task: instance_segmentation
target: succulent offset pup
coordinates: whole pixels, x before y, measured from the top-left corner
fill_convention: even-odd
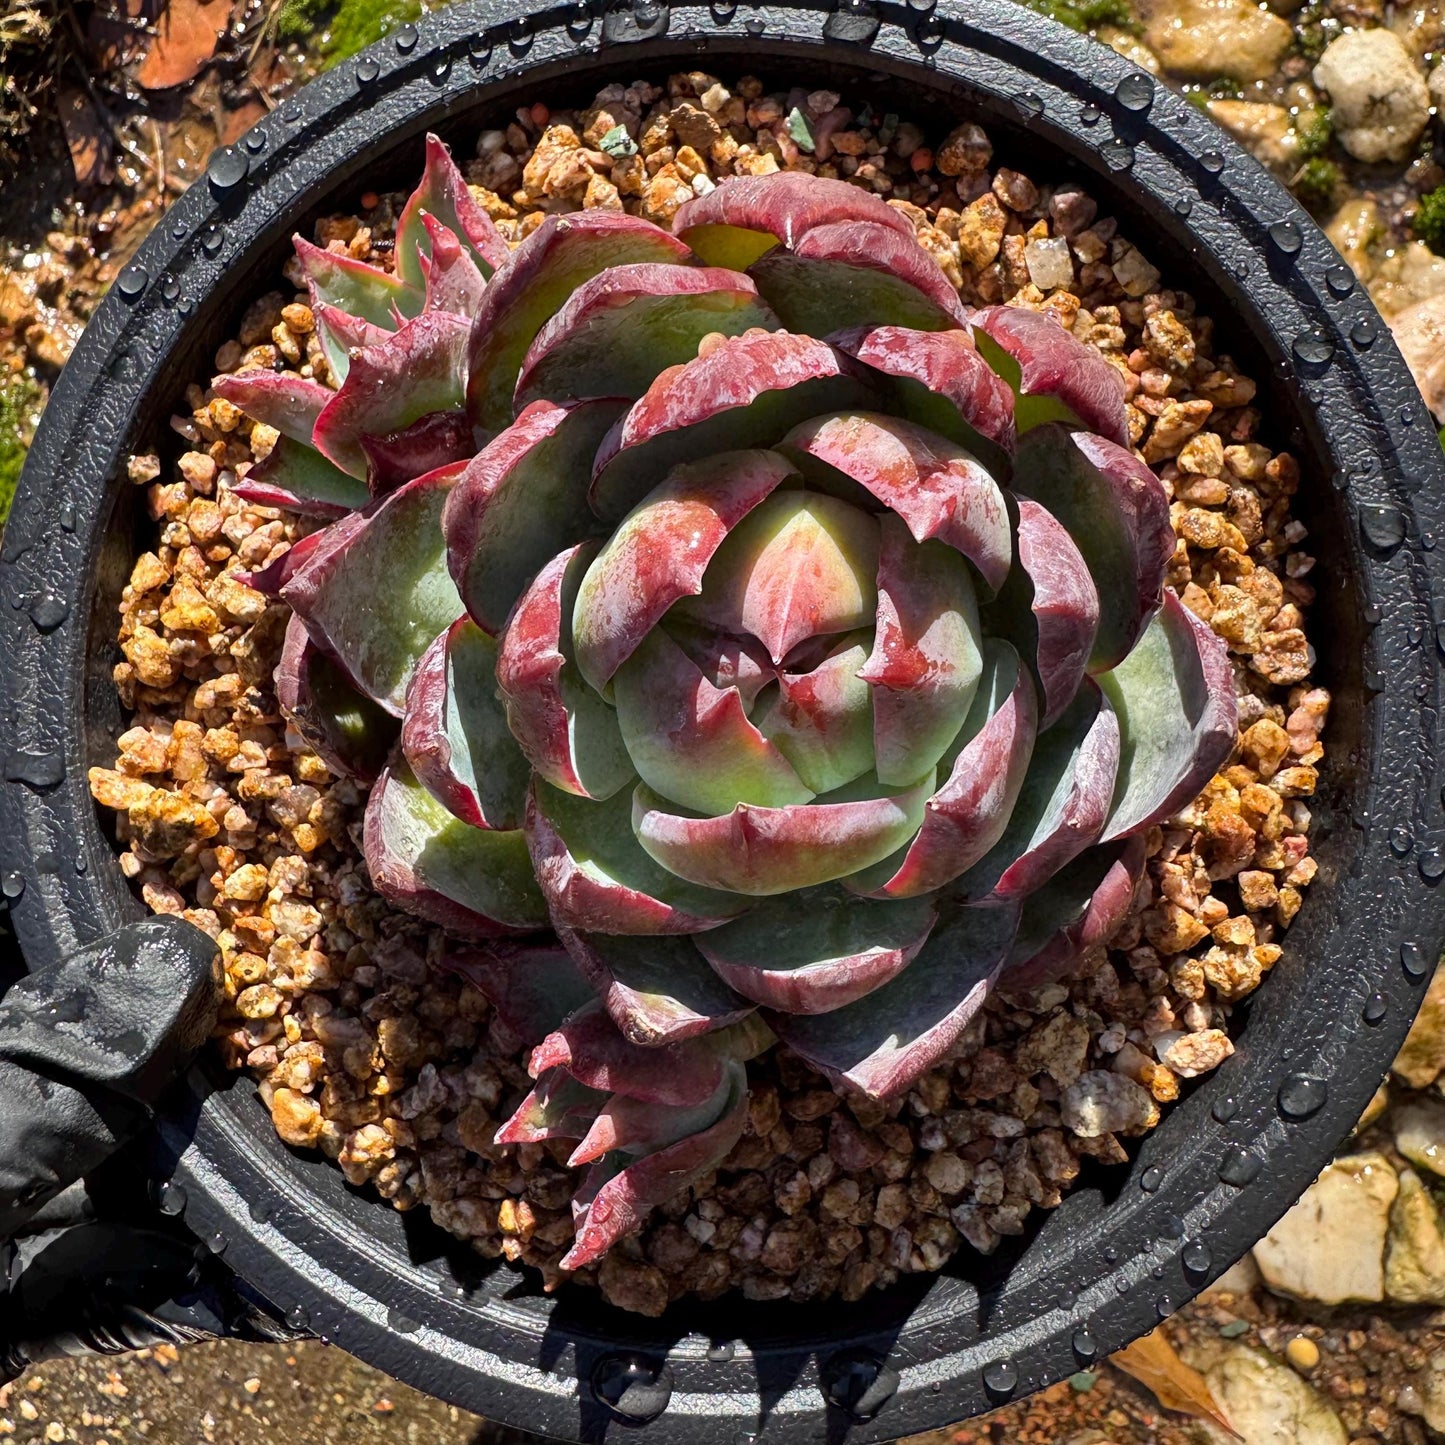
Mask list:
[[[902,213],[851,184],[795,173],[730,180],[679,210],[672,233],[629,214],[595,211],[549,217],[513,251],[481,212],[441,143],[429,137],[425,178],[400,215],[392,273],[296,241],[332,383],[264,371],[217,377],[214,388],[281,437],[236,489],[250,499],[333,520],[249,580],[293,608],[276,689],[291,722],[333,769],[371,783],[364,848],[373,883],[393,904],[478,942],[451,958],[532,1051],[533,1088],[497,1141],[578,1140],[569,1162],[588,1165],[565,1269],[587,1264],[729,1154],[747,1118],[747,1061],[779,1039],[841,1086],[892,1098],[952,1049],[1000,976],[1025,987],[1056,977],[1124,918],[1145,860],[1142,832],[1187,804],[1227,757],[1236,736],[1235,693],[1225,647],[1162,583],[1175,543],[1164,488],[1128,447],[1123,395],[1112,367],[1045,314],[1005,306],[969,313]]]

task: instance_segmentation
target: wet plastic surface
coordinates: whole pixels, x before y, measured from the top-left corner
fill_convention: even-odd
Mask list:
[[[943,1275],[911,1278],[855,1305],[719,1304],[677,1307],[658,1322],[625,1315],[581,1289],[547,1300],[507,1268],[493,1268],[431,1225],[348,1188],[333,1166],[286,1150],[246,1080],[197,1069],[190,1108],[167,1121],[153,1159],[162,1207],[183,1217],[288,1316],[413,1384],[506,1423],[588,1440],[626,1423],[658,1441],[883,1440],[959,1419],[1071,1373],[1148,1329],[1229,1265],[1287,1209],[1357,1119],[1407,1030],[1445,936],[1445,834],[1438,725],[1445,616],[1445,463],[1424,406],[1371,303],[1311,221],[1261,167],[1190,106],[1109,52],[1005,0],[974,0],[967,6],[684,4],[526,6],[471,0],[409,27],[318,81],[212,160],[207,181],[178,202],[92,321],[56,391],[32,451],[0,560],[0,645],[8,736],[0,809],[0,884],[33,967],[107,933],[138,912],[86,791],[85,766],[108,762],[120,719],[110,679],[115,601],[133,555],[135,490],[123,481],[125,454],[161,442],[171,404],[313,216],[415,172],[428,128],[462,141],[522,101],[588,98],[604,82],[692,67],[839,89],[940,126],[948,114],[985,123],[1000,157],[1040,177],[1078,178],[1164,268],[1193,289],[1247,372],[1264,380],[1271,438],[1301,455],[1307,482],[1298,502],[1320,560],[1313,624],[1322,680],[1337,696],[1313,836],[1322,870],[1267,984],[1236,1013],[1238,1053],[1176,1105],[1128,1166],[1092,1174],[1030,1234],[987,1261],[963,1251]]]

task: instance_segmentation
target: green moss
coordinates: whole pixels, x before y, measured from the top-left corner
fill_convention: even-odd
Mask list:
[[[1298,139],[1299,153],[1302,159],[1308,160],[1323,156],[1329,147],[1333,133],[1333,123],[1329,107],[1319,106],[1303,112],[1296,118],[1295,128]]]
[[[1296,47],[1301,56],[1312,65],[1317,62],[1331,41],[1342,32],[1343,27],[1339,18],[1330,13],[1328,0],[1312,0],[1297,13],[1294,20]]]
[[[1334,162],[1322,157],[1314,157],[1303,164],[1292,180],[1291,187],[1300,201],[1312,212],[1320,212],[1328,209],[1332,204],[1342,180],[1340,169]]]
[[[1127,0],[1018,0],[1027,7],[1055,20],[1078,32],[1085,33],[1107,25],[1134,32],[1138,29]]]
[[[0,526],[8,515],[20,474],[44,399],[44,391],[30,378],[22,373],[0,383]]]
[[[1421,196],[1413,221],[1414,233],[1438,254],[1445,254],[1445,185]]]
[[[421,0],[285,0],[277,14],[276,33],[281,41],[315,45],[325,63],[330,66],[350,57],[404,23],[416,20],[422,13]]]

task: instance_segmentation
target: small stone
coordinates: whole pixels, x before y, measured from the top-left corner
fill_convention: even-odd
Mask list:
[[[1068,241],[1064,236],[1050,239],[1030,241],[1025,245],[1025,261],[1033,284],[1045,291],[1071,286],[1074,280],[1073,261]]]
[[[284,1087],[276,1088],[272,1096],[271,1109],[273,1124],[282,1140],[295,1147],[312,1147],[319,1141],[323,1120],[319,1104],[311,1098]]]
[[[964,123],[955,128],[935,151],[935,164],[941,175],[952,176],[975,173],[986,169],[992,157],[992,146],[985,131],[975,123]]]
[[[1317,1344],[1307,1335],[1295,1335],[1287,1344],[1285,1352],[1287,1360],[1297,1369],[1306,1372],[1314,1369],[1319,1363],[1321,1356]]]
[[[1061,1103],[1062,1120],[1066,1128],[1082,1138],[1096,1138],[1113,1133],[1135,1133],[1154,1126],[1159,1116],[1158,1106],[1147,1090],[1131,1079],[1111,1071],[1095,1070],[1084,1074],[1065,1091]]]
[[[1384,1299],[1384,1253],[1391,1207],[1399,1190],[1399,1180],[1386,1158],[1378,1152],[1340,1158],[1327,1167],[1296,1204],[1254,1249],[1254,1257],[1266,1284],[1277,1292],[1330,1305],[1350,1301],[1377,1303]]]
[[[1445,1238],[1439,1213],[1429,1192],[1413,1170],[1405,1169],[1399,1174],[1399,1192],[1391,1209],[1385,1267],[1385,1293],[1390,1300],[1400,1305],[1445,1305]]]
[[[1232,134],[1263,164],[1276,172],[1283,173],[1298,163],[1298,139],[1289,111],[1283,106],[1264,102],[1227,99],[1210,100],[1207,107],[1210,117]]]
[[[603,1296],[611,1303],[619,1308],[651,1317],[661,1316],[668,1302],[668,1289],[666,1277],[652,1265],[629,1259],[619,1250],[612,1250],[603,1258],[598,1273],[598,1283]]]
[[[980,268],[990,265],[998,255],[1007,225],[1007,216],[992,191],[986,191],[964,208],[959,217],[957,239],[961,258],[964,263]]]
[[[1399,1105],[1390,1118],[1396,1146],[1406,1159],[1438,1176],[1445,1176],[1445,1102],[1429,1096],[1419,1096]]]
[[[1413,1089],[1424,1089],[1431,1084],[1445,1067],[1445,968],[1437,968],[1415,1021],[1392,1066],[1392,1071],[1403,1082]]]
[[[1336,134],[1350,156],[1367,163],[1403,162],[1428,122],[1430,110],[1430,91],[1400,39],[1390,28],[1348,29],[1327,46],[1312,74],[1315,84],[1330,95]]]
[[[1252,1442],[1286,1442],[1290,1445],[1346,1445],[1350,1437],[1325,1396],[1273,1355],[1239,1342],[1203,1337],[1188,1343],[1180,1352],[1186,1363],[1203,1373],[1211,1394],[1241,1440]],[[1232,1438],[1211,1425],[1203,1425],[1199,1436],[1212,1444]]]
[[[1445,1346],[1430,1355],[1419,1378],[1419,1388],[1423,1398],[1423,1419],[1433,1432],[1445,1434]]]
[[[1137,8],[1144,25],[1144,38],[1165,70],[1178,77],[1213,79],[1222,75],[1243,81],[1264,80],[1272,74],[1292,42],[1293,34],[1288,22],[1245,0],[1144,0]]]

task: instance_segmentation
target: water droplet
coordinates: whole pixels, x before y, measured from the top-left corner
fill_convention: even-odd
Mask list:
[[[205,1240],[206,1246],[211,1253],[218,1255],[224,1253],[229,1241],[223,1231],[216,1230]]]
[[[1438,845],[1432,845],[1419,854],[1417,865],[1422,877],[1429,882],[1436,882],[1445,876],[1445,853]]]
[[[665,1363],[645,1356],[607,1355],[598,1362],[591,1375],[591,1388],[596,1398],[621,1419],[630,1423],[645,1424],[660,1416],[670,1401],[673,1387],[671,1371]]]
[[[168,303],[174,304],[181,294],[181,286],[179,280],[173,276],[167,276],[160,287],[162,299]]]
[[[1091,104],[1081,108],[1080,115],[1081,122],[1087,126],[1094,126],[1102,117],[1102,112],[1098,107]]]
[[[1218,1170],[1218,1177],[1222,1182],[1241,1188],[1249,1184],[1258,1174],[1262,1166],[1262,1161],[1258,1156],[1241,1149],[1234,1149],[1227,1152],[1221,1161]]]
[[[420,1328],[418,1321],[392,1306],[387,1313],[387,1326],[400,1334],[409,1334],[416,1333]]]
[[[288,124],[298,124],[304,117],[304,108],[302,102],[297,97],[285,102],[280,111],[281,118]]]
[[[1077,1291],[1067,1288],[1058,1297],[1057,1305],[1061,1310],[1068,1311],[1073,1309],[1077,1303],[1078,1299]]]
[[[943,20],[935,14],[930,14],[918,23],[915,34],[916,44],[926,53],[932,53],[940,47],[945,36],[945,26]]]
[[[1366,317],[1354,323],[1350,332],[1351,341],[1358,349],[1368,349],[1376,339],[1378,334],[1378,327],[1374,320]]]
[[[1014,98],[1015,108],[1026,122],[1035,120],[1042,116],[1045,110],[1045,103],[1042,97],[1034,92],[1026,92]]]
[[[529,17],[524,15],[515,18],[510,27],[508,34],[508,45],[514,54],[524,54],[532,45],[534,38],[533,26]],[[651,9],[650,0],[642,0],[647,3]]]
[[[17,750],[8,757],[5,763],[4,774],[6,780],[21,783],[37,789],[53,787],[63,781],[65,774],[64,755],[58,751],[37,752],[26,750]]]
[[[184,239],[188,232],[188,227],[184,218],[178,218],[173,221],[171,228],[171,234],[173,238],[179,240]]]
[[[1418,944],[1408,940],[1400,945],[1399,954],[1402,966],[1409,977],[1415,980],[1423,977],[1428,970],[1428,964],[1424,953]]]
[[[1141,1190],[1147,1193],[1153,1193],[1157,1191],[1163,1182],[1163,1170],[1158,1166],[1150,1166],[1142,1174],[1139,1181]]]
[[[736,1348],[734,1341],[718,1341],[711,1343],[705,1353],[708,1360],[712,1362],[729,1362],[735,1358]]]
[[[450,77],[452,63],[450,57],[444,56],[433,62],[429,72],[430,77],[435,84],[441,85]]]
[[[1191,214],[1193,206],[1192,198],[1185,196],[1181,196],[1176,198],[1173,204],[1173,208],[1176,213],[1182,217],[1186,217]]]
[[[310,1316],[308,1310],[297,1304],[286,1314],[286,1323],[294,1330],[306,1330],[310,1324]]]
[[[1284,1116],[1291,1119],[1307,1119],[1323,1107],[1327,1097],[1327,1085],[1323,1079],[1301,1074],[1292,1074],[1284,1080],[1278,1092],[1278,1108]]]
[[[1388,1005],[1385,996],[1377,991],[1372,993],[1367,999],[1362,1012],[1362,1016],[1365,1022],[1370,1025],[1376,1025],[1383,1020],[1387,1012]]]
[[[1086,1363],[1090,1362],[1097,1357],[1098,1349],[1097,1343],[1087,1327],[1080,1327],[1074,1331],[1071,1342],[1073,1351],[1079,1360]]]
[[[133,301],[143,294],[149,280],[147,272],[139,265],[131,265],[122,270],[116,282],[116,289],[125,300]]]
[[[1121,1275],[1115,1278],[1114,1286],[1116,1291],[1121,1297],[1127,1295],[1131,1290],[1133,1286],[1131,1280],[1123,1275]]]
[[[1212,176],[1218,176],[1224,168],[1225,156],[1216,150],[1210,150],[1202,153],[1199,158],[1200,167],[1208,174]]]
[[[60,514],[60,524],[63,531],[70,533],[75,532],[76,520],[74,505],[68,502],[63,507]]]
[[[1174,1313],[1177,1306],[1170,1296],[1165,1295],[1158,1298],[1155,1303],[1156,1314],[1160,1320],[1166,1319]]]
[[[1359,529],[1363,538],[1376,548],[1386,551],[1396,548],[1404,541],[1406,534],[1406,521],[1404,515],[1397,507],[1381,504],[1367,504],[1361,506],[1359,514]]]
[[[233,190],[245,180],[249,164],[246,154],[234,146],[218,148],[211,155],[206,165],[207,178],[213,190],[223,193]]]
[[[1233,1096],[1224,1096],[1213,1103],[1211,1113],[1215,1120],[1221,1123],[1226,1123],[1233,1119],[1238,1111],[1238,1102]]]
[[[1355,285],[1354,273],[1346,264],[1334,264],[1325,273],[1326,284],[1332,295],[1338,298],[1343,298],[1351,294]]]
[[[736,15],[736,0],[714,0],[710,8],[713,19],[725,25]],[[835,14],[866,11],[869,7],[861,0],[848,0],[836,7]],[[824,32],[828,38],[842,38],[828,33],[828,21],[825,21]]]
[[[163,1215],[178,1216],[185,1210],[188,1201],[185,1189],[180,1185],[170,1182],[164,1182],[159,1188],[157,1195],[157,1207]]]
[[[243,144],[246,150],[253,154],[258,154],[264,151],[268,142],[268,138],[264,130],[257,128],[252,128],[243,139]]]
[[[42,592],[28,610],[32,621],[41,632],[48,633],[59,627],[69,617],[69,605],[65,600],[50,592]]]
[[[1405,857],[1410,853],[1414,845],[1413,837],[1409,828],[1403,823],[1397,823],[1390,829],[1388,837],[1390,849],[1397,857]]]
[[[468,54],[474,67],[480,68],[490,60],[493,49],[491,38],[485,34],[479,34],[472,37],[468,43]],[[360,78],[360,70],[358,66],[358,78]]]
[[[201,249],[208,256],[213,257],[217,255],[224,245],[224,235],[219,229],[213,228],[204,234],[201,240]]]
[[[1112,1264],[1116,1263],[1119,1257],[1119,1252],[1116,1246],[1110,1244],[1105,1246],[1102,1253],[1106,1263]]]
[[[1401,408],[1399,414],[1401,423],[1406,426],[1412,425],[1416,419],[1417,413],[1415,408],[1411,406],[1406,406]]]
[[[1166,1217],[1160,1237],[1176,1241],[1182,1239],[1186,1231],[1184,1220],[1178,1214],[1171,1214]]]
[[[1193,1240],[1186,1244],[1181,1253],[1181,1259],[1184,1269],[1193,1274],[1201,1275],[1208,1272],[1213,1262],[1212,1252],[1209,1246],[1201,1240]]]
[[[273,1205],[270,1200],[263,1198],[253,1201],[250,1205],[248,1211],[250,1218],[258,1224],[266,1224],[270,1219],[273,1212]]]
[[[982,1377],[986,1389],[993,1397],[1006,1397],[1012,1394],[1018,1384],[1018,1368],[1012,1360],[1000,1359],[991,1362],[984,1367]]]
[[[824,39],[863,46],[869,46],[877,36],[881,23],[876,8],[867,0],[840,0],[825,21],[823,27]],[[730,0],[725,0],[721,6],[714,1],[714,16],[725,23],[736,9]],[[726,9],[726,15],[718,15],[719,8]]]
[[[744,29],[749,36],[756,38],[763,35],[765,28],[765,23],[761,17],[754,15],[749,15],[744,22]]]
[[[1135,159],[1134,147],[1122,141],[1114,140],[1100,147],[1100,154],[1109,170],[1117,172],[1131,169]]]
[[[1321,330],[1316,328],[1296,336],[1292,344],[1292,351],[1297,361],[1305,366],[1318,367],[1326,365],[1332,360],[1334,353],[1334,342]]]
[[[378,79],[380,72],[380,64],[372,57],[365,57],[357,62],[355,69],[355,76],[358,83],[364,86],[369,85]]]
[[[909,8],[922,13],[926,13],[930,12],[936,8],[937,0],[908,0]]]
[[[76,873],[83,876],[88,870],[88,859],[83,850],[77,852],[73,861],[73,866]]]
[[[1154,81],[1147,75],[1140,72],[1124,76],[1115,87],[1115,96],[1123,108],[1131,112],[1142,113],[1150,109],[1155,93]]]
[[[394,45],[399,54],[408,54],[416,47],[419,37],[417,29],[415,25],[408,23],[400,27],[397,31],[394,38]]]
[[[1268,229],[1270,239],[1274,246],[1284,255],[1291,256],[1297,255],[1303,244],[1302,234],[1294,221],[1284,220],[1273,223]]]

